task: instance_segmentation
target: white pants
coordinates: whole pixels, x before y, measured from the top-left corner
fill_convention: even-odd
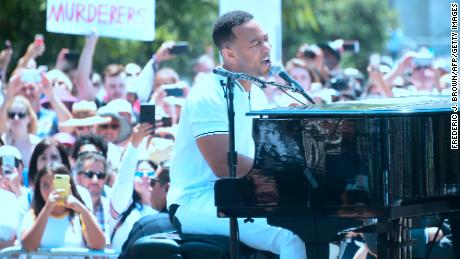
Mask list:
[[[253,223],[244,223],[240,217],[238,220],[240,239],[241,242],[250,247],[259,250],[268,251],[280,255],[280,259],[307,259],[304,242],[299,237],[289,230],[268,225],[266,219],[259,218],[255,219]],[[218,218],[214,200],[214,192],[210,191],[199,195],[190,195],[178,208],[174,216],[180,221],[182,233],[193,234],[204,234],[229,236],[229,218]]]

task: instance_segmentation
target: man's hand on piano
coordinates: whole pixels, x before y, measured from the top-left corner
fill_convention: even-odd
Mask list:
[[[432,242],[434,240],[436,233],[438,229],[437,227],[428,227],[424,229],[427,236],[427,242]],[[443,233],[442,229],[440,230],[439,231],[437,238],[436,236],[436,241],[438,241],[442,239],[443,237]]]

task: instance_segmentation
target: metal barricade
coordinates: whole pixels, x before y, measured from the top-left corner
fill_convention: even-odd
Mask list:
[[[55,256],[71,258],[74,257],[85,257],[91,259],[95,257],[102,258],[118,258],[119,252],[112,249],[107,248],[103,250],[91,250],[87,248],[52,248],[48,249],[40,248],[36,251],[28,252],[18,245],[13,247],[8,247],[0,250],[0,259],[7,258],[16,258],[20,255],[25,255],[27,259],[34,255],[47,256],[49,259]]]

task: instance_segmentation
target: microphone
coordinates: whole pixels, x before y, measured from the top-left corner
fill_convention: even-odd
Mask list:
[[[262,86],[264,86],[266,82],[265,81],[253,76],[243,73],[241,73],[231,72],[225,69],[218,67],[220,68],[214,68],[213,71],[214,74],[220,75],[224,77],[228,77],[232,78],[236,80],[241,79],[239,80],[244,80],[253,82],[258,84]]]
[[[310,103],[315,104],[315,103],[311,97],[307,94],[300,84],[295,80],[284,70],[282,66],[278,65],[272,65],[270,69],[271,74],[276,74],[293,87],[295,92],[298,92],[304,96]]]

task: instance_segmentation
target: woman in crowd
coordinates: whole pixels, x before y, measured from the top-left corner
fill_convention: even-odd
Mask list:
[[[88,210],[78,192],[70,171],[67,166],[57,162],[53,162],[41,168],[37,173],[34,184],[35,187],[31,210],[24,218],[21,229],[21,243],[24,249],[28,251],[33,251],[40,247],[50,248],[55,247],[87,247],[93,249],[103,249],[105,245],[105,240],[104,235],[92,213]],[[63,197],[62,193],[55,189],[53,181],[55,175],[68,175],[70,180],[70,186],[71,192],[67,198]]]
[[[138,160],[135,174],[134,183],[134,189],[141,199],[142,203],[151,207],[150,200],[150,193],[149,189],[150,183],[149,185],[150,180],[155,174],[156,168],[157,170],[157,165],[153,161],[146,159],[141,159],[143,160]]]
[[[53,162],[58,162],[62,164],[67,167],[70,172],[71,168],[70,162],[65,150],[64,146],[57,141],[51,138],[45,138],[37,144],[32,154],[30,161],[28,175],[25,179],[28,179],[29,187],[29,191],[24,195],[20,197],[19,204],[20,202],[21,215],[28,211],[31,205],[33,199],[34,191],[34,185],[36,176],[39,170],[45,167],[48,163]],[[89,192],[85,188],[78,186],[78,191],[87,205],[90,211],[92,211],[92,207],[91,198]]]
[[[51,138],[45,138],[37,144],[33,152],[30,160],[28,176],[28,180],[33,188],[34,179],[38,171],[49,163],[52,162],[59,162],[63,164],[70,169],[71,168],[70,161],[65,150],[64,146],[57,141]]]
[[[3,133],[1,137],[5,144],[8,145],[15,146],[21,152],[24,164],[28,166],[32,152],[35,146],[40,140],[40,138],[33,134],[36,132],[37,124],[37,117],[29,101],[24,96],[16,96],[8,101],[7,99],[6,110],[6,127],[7,131]]]
[[[142,162],[138,165],[137,161],[138,153],[138,149],[144,137],[147,137],[153,129],[149,124],[142,124],[135,127],[132,136],[131,143],[128,147],[121,163],[119,172],[113,186],[110,202],[110,211],[109,224],[111,235],[111,240],[112,248],[116,250],[120,250],[135,222],[144,216],[158,213],[150,207],[149,184],[149,177],[155,168],[148,163]]]

